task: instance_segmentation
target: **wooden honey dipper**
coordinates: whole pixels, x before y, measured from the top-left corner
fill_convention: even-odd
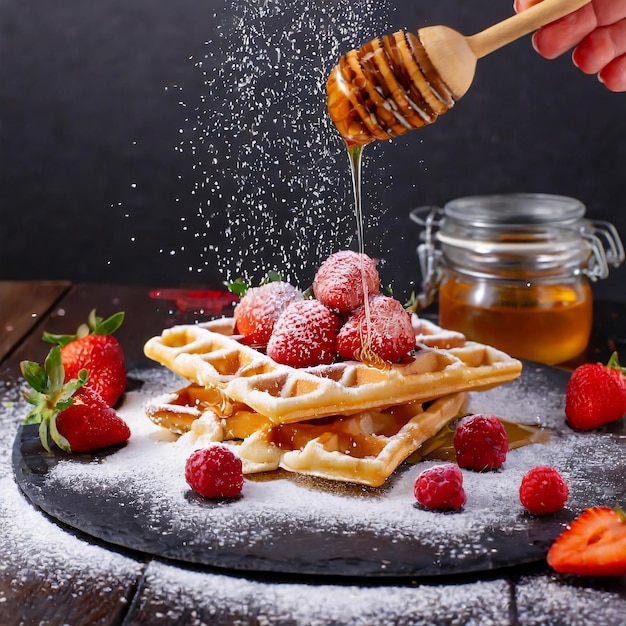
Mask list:
[[[388,139],[433,122],[467,92],[473,80],[478,59],[588,4],[592,0],[544,0],[538,4],[469,37],[445,26],[434,26],[418,29],[417,34],[401,31],[370,41],[358,50],[352,50],[342,57],[329,76],[327,83],[327,101],[329,113],[343,138],[350,145],[356,144],[365,145],[377,139]]]

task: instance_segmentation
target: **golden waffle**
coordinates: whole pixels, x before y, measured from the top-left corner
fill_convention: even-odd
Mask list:
[[[219,434],[215,436],[215,440],[242,439],[271,424],[269,419],[243,404],[229,401],[218,389],[203,387],[193,383],[186,387],[173,392],[163,394],[149,401],[144,408],[147,416],[156,424],[176,434],[182,435],[196,428],[198,434],[207,434],[201,431],[204,425],[219,430]],[[203,425],[197,425],[201,419]]]
[[[381,485],[404,460],[460,413],[466,397],[463,392],[440,398],[425,406],[415,402],[382,410],[367,410],[351,416],[334,417],[295,423],[272,425],[251,435],[237,449],[246,473],[262,472],[280,468],[296,473],[376,487]]]
[[[146,355],[200,386],[215,389],[228,401],[245,405],[275,423],[284,423],[338,415],[350,415],[370,409],[378,409],[410,402],[423,403],[458,392],[485,389],[515,379],[521,373],[521,363],[500,351],[488,346],[472,342],[448,349],[421,347],[405,362],[380,369],[354,361],[297,369],[278,364],[265,355],[239,342],[233,334],[233,318],[225,318],[199,325],[183,325],[164,330],[162,334],[149,340],[144,347]],[[425,342],[429,333],[419,332],[424,326],[419,322],[415,322],[416,335]],[[431,325],[430,336],[437,335]]]
[[[185,388],[156,398],[147,404],[146,413],[153,422],[175,433],[184,435],[183,440],[197,447],[213,442],[243,440],[236,450],[242,461],[244,474],[264,472],[282,468],[289,471],[331,479],[373,486],[380,486],[398,466],[461,411],[467,394],[459,393],[438,399],[426,406],[414,402],[381,410],[374,409],[363,411],[351,416],[336,416],[285,424],[273,424],[266,418],[242,405],[224,403],[214,391],[192,384]]]

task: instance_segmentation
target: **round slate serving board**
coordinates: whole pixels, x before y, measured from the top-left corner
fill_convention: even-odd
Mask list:
[[[434,462],[402,465],[381,489],[364,488],[279,472],[247,478],[241,497],[232,501],[209,501],[196,496],[184,482],[184,461],[190,451],[146,419],[141,406],[149,398],[181,386],[180,380],[159,366],[130,372],[132,387],[119,410],[131,425],[132,435],[127,445],[98,454],[70,456],[58,451],[49,456],[40,445],[36,426],[21,427],[14,445],[13,460],[16,479],[26,498],[55,519],[100,541],[183,563],[251,572],[349,577],[428,577],[482,572],[541,560],[569,520],[587,506],[623,504],[626,485],[626,433],[623,420],[602,431],[578,434],[565,426],[563,411],[564,392],[569,372],[525,362],[522,376],[512,383],[471,395],[470,408],[473,412],[491,412],[509,420],[545,426],[551,440],[510,451],[504,466],[499,472],[479,473],[463,471],[468,504],[459,512],[446,514],[422,510],[413,499],[412,486],[420,470]],[[571,486],[568,507],[558,514],[538,518],[527,514],[519,504],[518,489],[522,475],[539,463],[556,466]]]

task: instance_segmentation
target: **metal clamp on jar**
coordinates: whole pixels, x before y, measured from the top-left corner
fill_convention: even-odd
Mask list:
[[[492,345],[516,357],[551,364],[562,363],[581,354],[587,346],[591,331],[593,318],[592,294],[589,282],[608,277],[609,265],[617,267],[624,261],[624,247],[614,226],[609,223],[585,219],[585,206],[577,199],[545,194],[507,194],[467,197],[454,200],[442,207],[422,207],[411,211],[411,219],[423,227],[418,253],[423,279],[423,291],[419,300],[419,307],[429,306],[439,295],[439,323],[444,327],[462,332],[469,339]]]

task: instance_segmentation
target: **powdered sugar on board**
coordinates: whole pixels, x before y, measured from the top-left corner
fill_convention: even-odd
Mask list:
[[[402,466],[381,489],[361,488],[283,473],[247,478],[240,498],[233,501],[206,501],[191,492],[184,479],[184,464],[190,450],[147,419],[142,409],[148,399],[184,384],[174,375],[160,367],[132,372],[130,377],[144,382],[139,390],[128,392],[120,412],[133,430],[129,443],[117,452],[88,461],[68,457],[51,465],[40,484],[27,484],[25,490],[40,506],[63,521],[108,541],[170,558],[240,569],[299,573],[361,575],[434,575],[484,570],[539,559],[566,522],[587,505],[612,504],[623,496],[626,470],[614,467],[613,459],[623,454],[624,441],[617,434],[597,433],[575,434],[564,426],[562,372],[553,379],[553,369],[530,366],[519,381],[471,396],[471,410],[488,411],[509,419],[544,425],[555,433],[551,441],[511,451],[502,470],[488,473],[463,472],[468,504],[459,514],[442,514],[418,509],[413,496],[413,483],[420,470],[433,463]],[[522,475],[535,464],[555,465],[570,485],[571,495],[567,511],[540,520],[526,514],[519,503],[518,490]]]

